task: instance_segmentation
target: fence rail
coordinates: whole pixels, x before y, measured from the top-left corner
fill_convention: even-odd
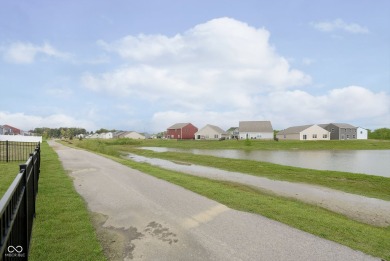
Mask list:
[[[17,176],[0,201],[0,261],[4,260],[16,260],[17,257],[20,260],[28,260],[28,256],[30,244],[33,221],[35,214],[35,203],[38,190],[38,183],[40,171],[40,145],[39,142],[33,153],[32,152],[25,164],[21,164],[19,172]]]
[[[28,158],[30,153],[34,150],[38,143],[36,142],[26,142],[10,141],[6,140],[8,141],[0,141],[0,161],[6,161],[4,162],[15,161],[25,161],[27,157]]]

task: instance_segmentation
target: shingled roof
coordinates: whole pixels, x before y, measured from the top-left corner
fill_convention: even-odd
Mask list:
[[[270,121],[240,121],[239,124],[239,131],[242,132],[273,132],[273,129]]]

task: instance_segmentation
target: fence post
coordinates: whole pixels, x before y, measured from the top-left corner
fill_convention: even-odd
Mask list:
[[[24,193],[23,197],[24,202],[24,206],[20,206],[24,208],[24,211],[21,213],[24,213],[21,218],[21,238],[23,250],[26,252],[26,261],[28,258],[29,248],[28,223],[28,219],[29,214],[28,209],[28,198],[27,169],[27,164],[21,164],[19,165],[20,173],[23,173],[22,184],[23,182],[24,189]]]
[[[8,158],[9,146],[8,140],[6,140],[6,162],[8,162]]]

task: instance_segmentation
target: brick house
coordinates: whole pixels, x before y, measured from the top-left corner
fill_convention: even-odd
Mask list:
[[[171,126],[172,127],[167,128],[166,137],[166,138],[171,139],[193,139],[195,138],[195,134],[198,130],[199,129],[190,123],[177,123]]]

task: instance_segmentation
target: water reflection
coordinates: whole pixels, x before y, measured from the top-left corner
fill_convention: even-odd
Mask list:
[[[333,170],[367,174],[388,177],[390,177],[390,150],[345,150],[341,151],[337,150],[306,151],[302,150],[290,151],[277,150],[273,151],[262,151],[258,150],[254,151],[234,150],[218,150],[188,149],[164,148],[158,147],[143,147],[143,149],[147,149],[159,152],[165,152],[169,151],[176,152],[188,152],[201,155],[208,155],[226,158],[231,158],[264,161],[279,164],[291,166],[322,170]]]

